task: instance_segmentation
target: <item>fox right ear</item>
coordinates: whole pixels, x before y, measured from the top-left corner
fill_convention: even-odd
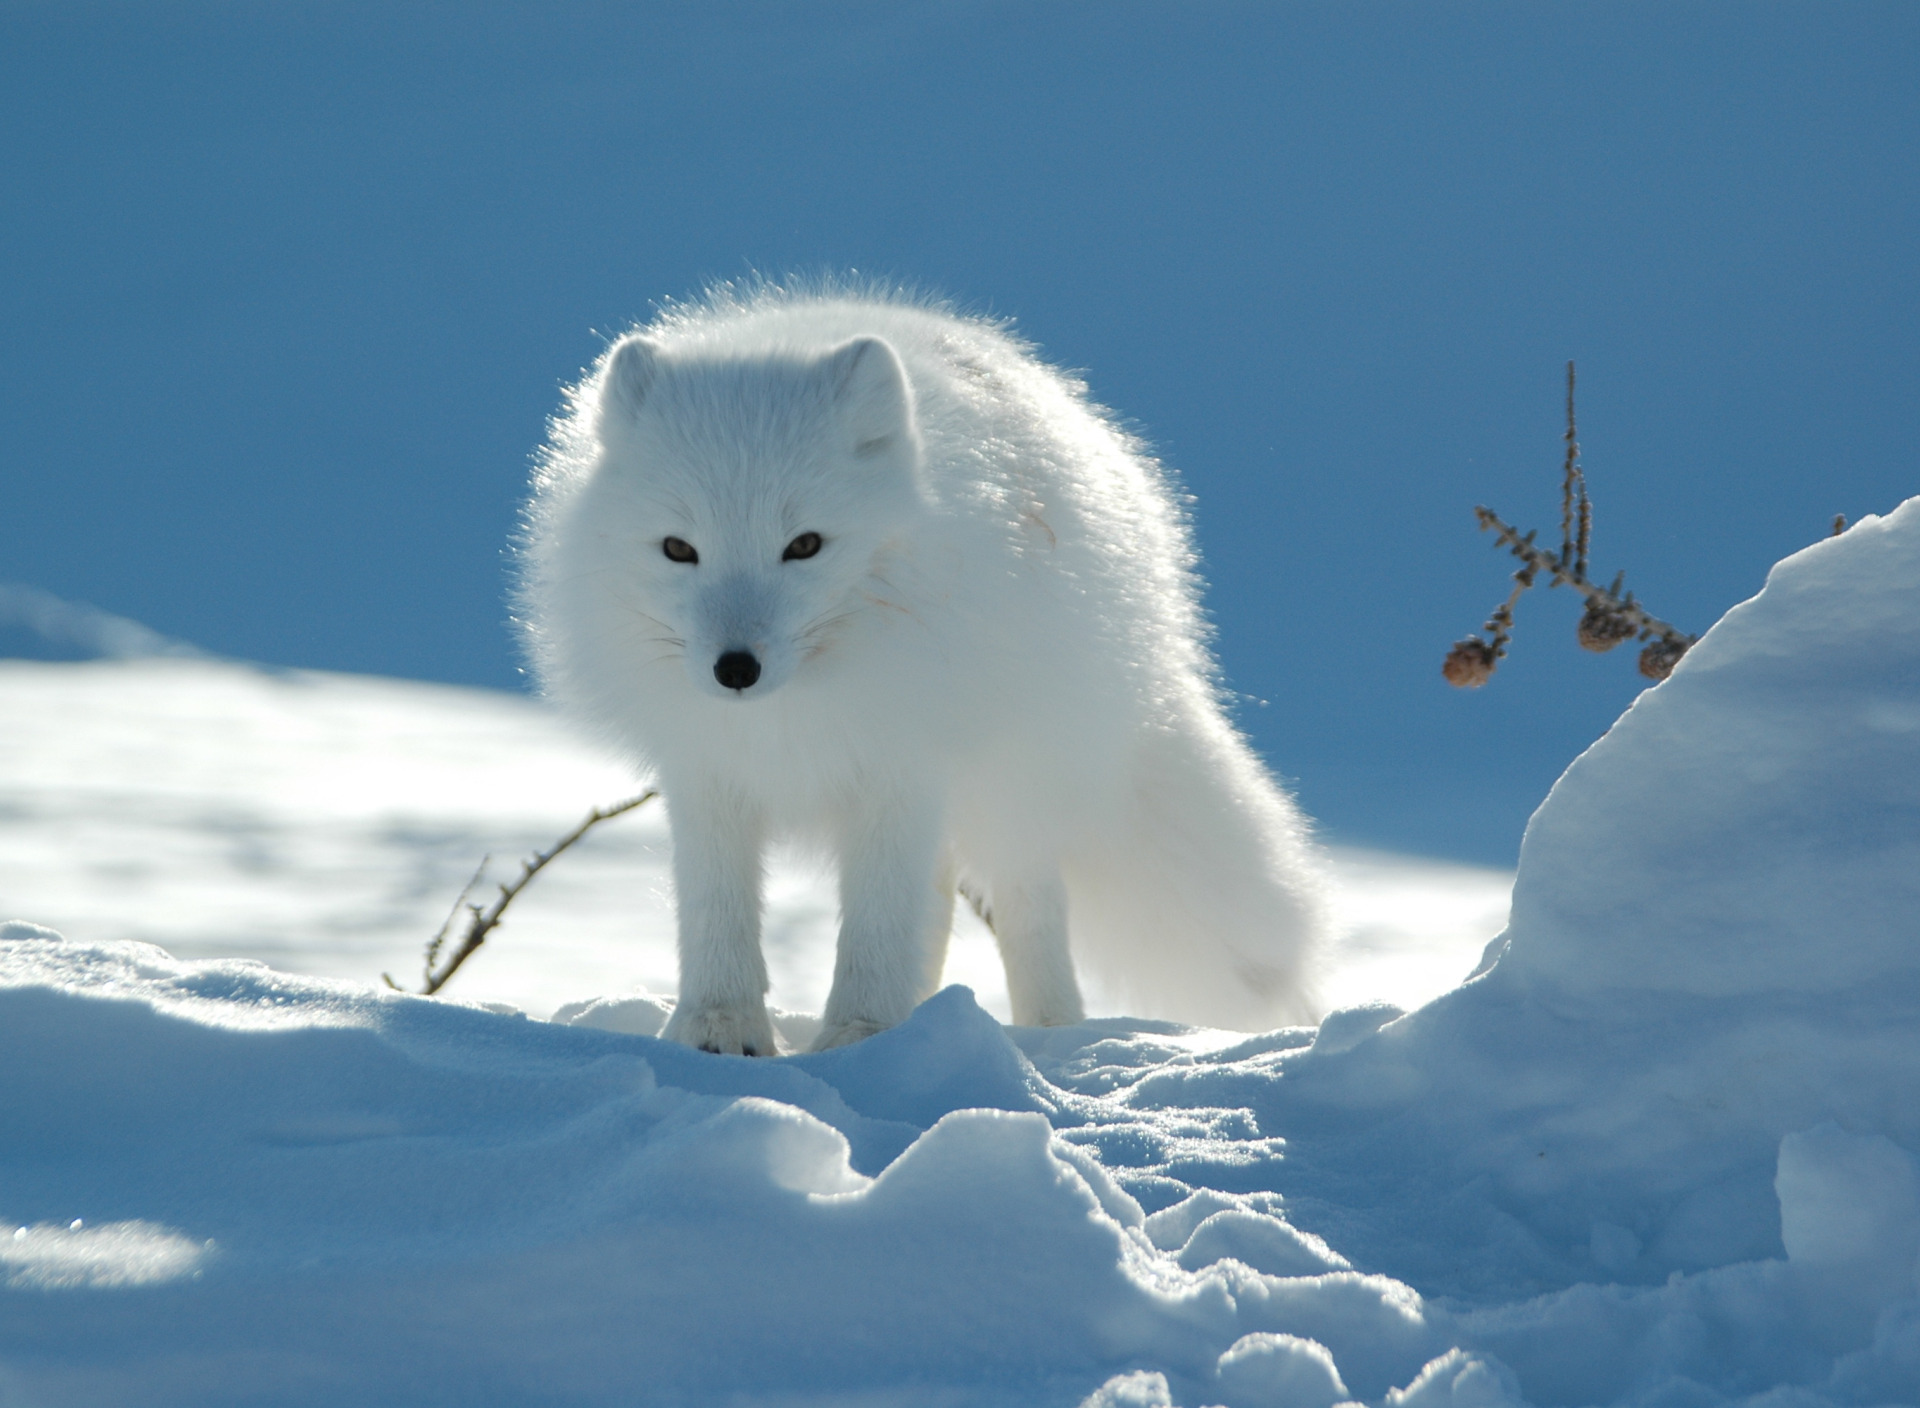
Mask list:
[[[913,396],[907,376],[896,350],[882,338],[872,335],[854,338],[827,354],[824,364],[839,408],[858,455],[865,456],[901,444],[911,445],[915,439]]]
[[[616,345],[608,359],[602,383],[599,420],[604,428],[612,415],[629,420],[639,411],[658,373],[658,351],[652,342],[637,334],[628,337]]]

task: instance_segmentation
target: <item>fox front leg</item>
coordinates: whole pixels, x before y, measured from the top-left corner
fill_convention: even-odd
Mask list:
[[[1057,869],[992,880],[987,885],[969,884],[965,893],[994,936],[1004,964],[1014,1024],[1021,1026],[1069,1025],[1084,1020],[1085,1011],[1068,942],[1067,892]]]
[[[815,1051],[854,1043],[904,1020],[937,984],[936,955],[942,954],[953,907],[939,806],[930,797],[897,796],[865,799],[841,825],[839,839],[842,920],[833,981]]]
[[[769,983],[760,941],[761,926],[763,829],[757,814],[742,798],[725,787],[696,783],[667,790],[673,845],[680,965],[680,993],[663,1037],[712,1052],[771,1057],[778,1052],[765,1000]]]

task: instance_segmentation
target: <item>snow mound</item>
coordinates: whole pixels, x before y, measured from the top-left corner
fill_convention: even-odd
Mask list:
[[[1085,1147],[1064,1142],[1050,1122],[1100,1118],[1153,1132],[1153,1122],[1053,1088],[962,988],[941,994],[901,1027],[851,1050],[783,1062],[714,1057],[653,1039],[279,975],[249,963],[178,963],[152,947],[77,944],[16,924],[0,935],[0,1064],[38,1075],[0,1088],[8,1148],[0,1204],[23,1230],[0,1240],[6,1283],[0,1362],[24,1401],[195,1404],[776,1402],[1077,1402],[1128,1360],[1150,1360],[1184,1386],[1254,1384],[1339,1382],[1334,1354],[1371,1366],[1358,1379],[1380,1393],[1445,1349],[1405,1286],[1343,1270],[1319,1277],[1263,1275],[1228,1254],[1287,1238],[1283,1222],[1251,1211],[1204,1255],[1167,1256],[1145,1236],[1143,1209]]]
[[[777,1061],[710,1056],[656,1040],[661,998],[580,1004],[555,1023],[225,962],[181,962],[146,944],[76,942],[25,924],[0,929],[0,1208],[17,1230],[0,1233],[0,1400],[70,1404],[946,1404],[1436,1408],[1890,1405],[1920,1402],[1920,499],[1788,560],[1565,774],[1528,830],[1509,932],[1482,974],[1413,1012],[1363,1003],[1309,1029],[1245,1036],[1116,1017],[1048,1031],[1000,1028],[962,987],[940,993],[900,1027],[853,1048]]]
[[[1760,596],[1734,608],[1683,660],[1672,687],[1646,691],[1611,731],[1568,769],[1528,828],[1513,903],[1506,966],[1532,980],[1601,1000],[1614,990],[1717,998],[1774,992],[1843,993],[1913,977],[1920,879],[1920,553],[1914,547],[1920,504],[1912,502],[1887,519],[1870,519],[1777,565]]]

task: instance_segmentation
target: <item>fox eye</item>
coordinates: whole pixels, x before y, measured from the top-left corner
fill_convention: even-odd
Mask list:
[[[782,555],[783,561],[811,558],[819,552],[824,544],[820,533],[808,531],[795,537],[786,547]]]
[[[698,553],[692,545],[677,537],[669,536],[662,541],[662,550],[667,558],[677,563],[692,564],[699,562]]]

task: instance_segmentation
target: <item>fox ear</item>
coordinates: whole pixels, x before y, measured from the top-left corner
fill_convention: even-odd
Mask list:
[[[658,350],[649,340],[637,334],[629,336],[616,345],[608,358],[602,384],[600,407],[600,424],[604,429],[614,417],[631,420],[644,402],[658,372]]]
[[[855,453],[863,458],[911,443],[915,434],[912,392],[899,357],[889,343],[876,336],[863,336],[849,341],[827,355],[826,369],[836,405],[851,436]]]

